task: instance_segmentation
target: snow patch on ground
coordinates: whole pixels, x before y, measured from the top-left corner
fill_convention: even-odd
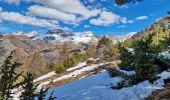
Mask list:
[[[100,64],[94,64],[90,66],[85,67],[79,70],[76,70],[66,75],[64,75],[58,78],[53,80],[53,82],[54,82],[65,79],[73,77],[77,77],[75,76],[82,74],[83,72],[90,71],[94,69],[103,65],[105,64],[102,63]]]
[[[123,79],[120,77],[110,77],[107,71],[104,71],[100,73],[92,76],[91,76],[78,80],[66,84],[62,86],[53,88],[49,90],[47,94],[50,94],[53,90],[54,92],[54,96],[58,98],[58,100],[100,100],[143,100],[147,97],[154,91],[157,89],[162,89],[164,84],[164,79],[166,79],[170,78],[170,72],[166,71],[163,72],[157,75],[158,76],[161,78],[157,80],[152,84],[148,81],[147,80],[131,87],[127,87],[120,89],[111,89],[111,85],[115,85]],[[134,75],[135,73],[135,71],[127,71],[117,68],[119,71],[124,73],[128,75]]]
[[[105,71],[98,74],[88,77],[68,83],[62,86],[50,89],[48,92],[50,94],[53,90],[54,92],[54,96],[56,96],[58,100],[142,100],[146,97],[150,95],[154,90],[163,88],[161,85],[157,84],[152,84],[147,81],[145,81],[131,87],[123,88],[118,90],[114,89],[111,89],[111,84],[119,82],[122,79],[119,77],[115,77],[111,78],[107,72],[108,71]]]
[[[121,72],[127,75],[132,75],[136,74],[135,71],[131,71],[121,70],[118,66],[116,69],[120,72]]]
[[[170,54],[164,53],[160,53],[159,55],[164,57],[165,58],[170,59]]]
[[[53,72],[50,72],[46,74],[35,79],[33,82],[36,82],[50,77],[56,74],[54,70]]]
[[[73,67],[72,67],[68,69],[67,70],[67,71],[71,71],[81,67],[85,66],[87,62],[85,61],[86,62],[82,62]]]
[[[170,71],[164,71],[160,74],[157,75],[159,76],[163,79],[167,79],[170,78]]]

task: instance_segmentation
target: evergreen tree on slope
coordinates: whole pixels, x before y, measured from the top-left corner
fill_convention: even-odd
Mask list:
[[[135,41],[133,45],[134,51],[134,57],[133,66],[135,67],[137,79],[140,81],[147,80],[151,81],[155,79],[157,74],[158,74],[159,69],[157,65],[154,64],[154,59],[158,57],[157,56],[158,54],[153,50],[151,45],[152,41],[152,36],[154,35],[149,35],[148,37],[144,38],[141,39],[136,41],[136,43]]]
[[[21,75],[21,73],[19,74],[16,73],[15,70],[17,68],[22,64],[15,62],[10,61],[12,60],[12,55],[14,51],[6,58],[6,59],[2,65],[1,67],[0,65],[0,76],[1,74],[0,79],[0,89],[1,99],[4,100],[8,100],[12,98],[12,89],[19,85],[20,84],[18,84],[14,86],[14,82],[16,82]]]

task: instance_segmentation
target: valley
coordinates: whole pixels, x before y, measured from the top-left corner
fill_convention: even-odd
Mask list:
[[[170,1],[166,0],[81,0],[0,0],[0,100],[169,100],[170,98],[170,16]]]

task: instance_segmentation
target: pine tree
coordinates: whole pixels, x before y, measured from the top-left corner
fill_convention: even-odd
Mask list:
[[[38,94],[37,93],[38,100],[44,100],[46,95],[46,93],[48,90],[49,89],[45,89],[44,91],[43,86]]]
[[[22,86],[24,93],[23,91],[20,97],[21,100],[35,100],[36,97],[38,100],[46,100],[44,99],[49,100],[54,100],[55,98],[54,96],[53,98],[53,93],[51,93],[49,98],[48,99],[44,98],[46,97],[46,94],[48,90],[48,89],[49,88],[45,89],[42,87],[40,91],[36,93],[37,88],[39,84],[35,85],[34,86],[33,81],[34,77],[33,74],[29,73],[28,72],[26,76],[24,76],[25,80],[22,85]]]
[[[38,100],[55,100],[57,98],[53,96],[54,91],[52,92],[48,98],[46,98],[46,94],[48,90],[48,88],[44,90],[43,87],[42,87],[40,91],[40,92],[37,93],[36,96]]]
[[[115,45],[114,47],[113,44],[111,40],[105,36],[103,36],[98,42],[98,44],[96,50],[97,56],[96,54],[97,57],[103,59],[101,60],[105,60],[108,61],[113,60],[117,58],[116,54],[117,50]]]
[[[21,100],[34,100],[35,96],[35,94],[34,93],[37,88],[38,85],[34,86],[33,81],[34,77],[33,74],[29,73],[28,72],[26,76],[24,76],[24,85],[23,83],[22,88],[24,89],[24,93],[23,91],[20,97]]]
[[[164,51],[166,51],[170,52],[170,32],[165,38],[165,40],[161,41],[162,49],[163,47]]]
[[[0,83],[0,92],[2,100],[8,100],[12,98],[12,96],[10,96],[14,93],[12,93],[12,89],[20,85],[18,84],[17,83],[14,87],[14,82],[18,81],[16,80],[21,76],[21,72],[20,74],[17,74],[15,71],[16,67],[17,69],[20,65],[21,67],[21,64],[16,62],[12,62],[12,55],[14,51],[6,58],[6,59],[0,68],[0,76],[1,74]]]
[[[120,49],[120,57],[121,63],[119,65],[120,68],[124,70],[129,70],[127,71],[132,70],[134,70],[133,66],[132,68],[133,56],[131,52],[127,50],[127,47],[126,49],[123,45]]]
[[[139,81],[147,80],[151,81],[156,78],[156,74],[158,73],[159,68],[154,63],[154,59],[157,58],[158,53],[157,55],[154,50],[153,50],[151,45],[152,41],[152,36],[154,35],[149,35],[148,37],[144,38],[141,39],[136,41],[133,45],[134,51],[134,55],[133,66],[134,66],[136,71],[136,75]]]
[[[55,100],[56,98],[57,97],[53,97],[53,93],[55,92],[52,92],[49,97],[48,100]]]
[[[108,38],[105,36],[104,36],[99,40],[98,44],[99,48],[101,45],[108,45],[112,44],[112,41]]]
[[[24,92],[22,92],[21,97],[20,95],[21,99],[22,100],[34,100],[36,95],[37,96],[41,99],[38,100],[44,100],[40,98],[47,96],[45,95],[47,94],[45,94],[47,90],[43,91],[43,89],[41,89],[40,93],[36,94],[35,91],[36,90],[38,85],[34,85],[33,82],[34,77],[33,74],[29,73],[28,72],[26,76],[23,76],[25,80],[22,82],[15,84],[13,83],[15,82],[19,79],[18,78],[22,76],[22,73],[17,74],[15,71],[20,65],[21,67],[21,64],[16,62],[12,61],[12,54],[16,51],[12,51],[10,55],[8,56],[4,62],[0,67],[0,76],[1,74],[0,79],[0,100],[9,100],[13,98],[12,95],[13,94],[16,95],[13,93],[12,93],[12,89],[17,88],[20,86],[22,86]],[[53,95],[51,93],[49,100],[54,100],[53,98],[56,98],[51,96]]]

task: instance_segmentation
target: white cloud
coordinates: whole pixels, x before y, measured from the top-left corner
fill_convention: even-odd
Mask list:
[[[103,11],[98,18],[90,19],[90,23],[94,25],[108,26],[109,25],[116,23],[130,23],[130,22],[126,17],[122,17],[119,15],[115,14],[111,12],[105,11]]]
[[[36,16],[45,17],[46,18],[50,18],[63,21],[67,21],[76,22],[76,16],[75,15],[63,12],[56,9],[51,8],[44,6],[36,5],[32,5],[34,6],[31,6],[28,8],[29,12],[29,14]]]
[[[66,24],[74,24],[72,25],[77,26],[79,25],[81,21],[88,20],[89,20],[90,23],[94,25],[99,25],[106,26],[111,25],[115,23],[131,23],[135,22],[133,20],[129,20],[125,17],[115,14],[112,12],[107,11],[107,9],[104,9],[100,7],[88,7],[84,5],[81,1],[82,0],[6,0],[0,0],[8,3],[13,4],[16,2],[15,4],[19,4],[21,1],[30,2],[34,2],[28,9],[27,16],[21,15],[23,14],[16,13],[18,14],[17,16],[18,18],[20,14],[20,17],[24,19],[27,17],[30,21],[31,22],[16,20],[12,20],[14,19],[10,17],[8,18],[3,18],[3,20],[6,20],[11,21],[17,23],[33,25],[38,26],[53,26],[58,25],[60,21],[65,23]],[[92,3],[98,0],[89,0],[87,1]],[[34,18],[36,17],[41,18],[45,18],[45,19],[40,19]],[[107,1],[105,0],[99,0],[102,1]],[[34,21],[33,21],[30,19],[34,19]],[[31,17],[31,16],[35,16],[35,17]],[[97,5],[98,4],[94,5],[97,6]],[[125,8],[128,6],[124,7]],[[14,17],[16,16],[11,16]],[[43,20],[43,24],[42,21],[42,20]]]
[[[41,4],[45,6],[49,6],[48,7],[56,9],[66,13],[68,13],[76,15],[83,17],[83,19],[87,19],[93,16],[96,16],[99,12],[100,14],[100,10],[96,9],[90,10],[85,7],[80,1],[81,0],[34,0],[34,2]]]
[[[20,24],[24,24],[36,26],[43,27],[52,27],[50,28],[55,27],[56,27],[56,25],[52,23],[51,23],[48,21],[44,19],[38,19],[34,17],[26,16],[19,14],[21,13],[13,12],[1,12],[0,15],[0,19],[3,20],[9,21],[15,23]]]
[[[146,16],[140,16],[135,19],[137,20],[144,20],[149,18]]]

